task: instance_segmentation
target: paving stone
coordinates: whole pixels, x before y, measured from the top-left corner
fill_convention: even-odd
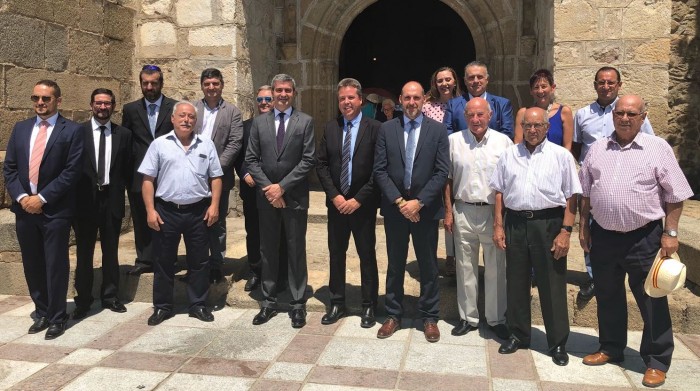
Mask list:
[[[457,323],[457,321],[446,322],[444,321],[438,321],[437,325],[440,332],[440,339],[439,344],[449,344],[475,346],[485,346],[486,340],[483,336],[486,336],[486,329],[482,326],[477,333],[477,331],[473,331],[463,336],[452,336],[451,331]],[[423,320],[417,320],[413,322],[414,331],[411,334],[411,343],[422,343],[433,344],[426,340],[423,331]]]
[[[488,357],[490,372],[490,377],[508,379],[523,381],[532,380],[537,380],[537,374],[532,355],[528,349],[521,349],[511,354],[498,354],[500,343],[491,339],[487,345],[486,354]]]
[[[265,370],[269,366],[269,362],[231,360],[216,358],[212,358],[194,357],[185,364],[179,371],[185,373],[219,376],[224,376],[247,377],[258,378]]]
[[[30,300],[27,304],[21,305],[11,310],[6,311],[3,315],[8,316],[12,316],[25,317],[29,318],[33,314],[35,310],[35,306]]]
[[[677,338],[681,340],[685,346],[691,350],[697,356],[695,357],[700,357],[700,335],[684,334],[680,335],[677,335]]]
[[[287,312],[280,312],[269,321],[267,323],[260,325],[253,325],[252,320],[259,311],[260,309],[252,310],[247,310],[239,317],[230,324],[229,328],[237,330],[266,331],[291,330],[296,333],[299,330],[291,328],[291,322]]]
[[[614,365],[588,366],[583,364],[581,360],[571,360],[567,366],[558,366],[552,362],[551,357],[545,354],[531,350],[531,352],[540,380],[552,382],[583,384],[620,387],[630,387],[629,381],[619,366]]]
[[[67,364],[89,366],[95,365],[114,352],[114,350],[104,349],[98,349],[82,348],[74,351],[57,362],[60,364]]]
[[[541,391],[536,381],[528,381],[508,379],[492,378],[492,391]]]
[[[7,296],[3,295],[0,299],[0,314],[7,312],[28,304],[33,302],[29,296]]]
[[[483,348],[448,344],[442,344],[440,342],[425,346],[420,343],[411,343],[407,354],[404,360],[404,370],[415,372],[424,372],[446,374],[461,374],[471,376],[487,376],[487,366]]]
[[[313,370],[309,377],[308,382],[327,384],[335,386],[341,385],[348,386],[357,386],[381,388],[393,389],[397,383],[399,371],[360,368],[356,368],[337,366],[316,366]]]
[[[125,351],[118,351],[101,361],[99,366],[107,367],[132,369],[163,372],[172,372],[178,369],[188,360],[189,356],[179,355],[161,354],[137,352]]]
[[[53,364],[46,367],[12,387],[10,390],[15,391],[36,391],[57,390],[88,369],[84,366]]]
[[[213,330],[178,327],[171,327],[164,324],[152,327],[152,330],[144,334],[124,347],[123,350],[151,353],[175,354],[184,355],[193,355],[199,352],[215,338],[220,332],[220,330]]]
[[[628,337],[627,346],[624,352],[625,356],[639,356],[639,348],[641,344],[642,332],[638,331],[628,331]],[[680,340],[674,335],[674,343],[673,360],[694,360],[697,356]]]
[[[318,361],[318,365],[335,366],[341,366],[392,370],[397,370],[400,368],[403,355],[404,355],[405,343],[401,341],[384,340],[374,339],[365,339],[337,337],[330,341]]]
[[[48,365],[49,364],[21,361],[17,361],[0,359],[0,389],[7,389],[23,380]]]
[[[591,385],[571,384],[552,382],[541,382],[540,385],[542,391],[617,391],[630,390],[630,387],[612,387],[597,385]],[[639,387],[643,388],[640,382]]]
[[[167,321],[168,326],[190,327],[214,329],[229,328],[233,322],[240,318],[243,314],[247,312],[246,310],[236,309],[232,309],[225,311],[219,311],[213,312],[215,319],[213,322],[203,322],[193,317],[191,317],[187,314],[179,314],[175,316]]]
[[[373,388],[360,387],[342,386],[333,386],[332,389],[334,391],[385,391],[385,389]],[[323,385],[310,383],[303,386],[302,391],[328,391],[328,385]]]
[[[294,381],[302,382],[307,376],[314,366],[315,365],[309,364],[282,362],[278,362],[271,364],[263,377],[270,379]]]
[[[199,356],[204,357],[208,357],[243,360],[273,361],[284,349],[295,336],[297,332],[285,331],[258,331],[220,330],[218,336]]]
[[[106,333],[98,337],[86,345],[86,348],[101,349],[107,349],[116,350],[121,348],[138,338],[143,334],[153,329],[154,328],[145,324],[123,323],[110,330]]]
[[[297,391],[301,389],[301,384],[299,383],[282,381],[278,381],[266,379],[259,379],[250,389],[250,391]]]
[[[255,381],[254,379],[244,378],[239,378],[227,376],[212,376],[197,374],[186,374],[178,373],[173,375],[157,388],[160,390],[166,391],[189,390],[198,390],[211,389],[209,390],[245,391],[249,389]]]
[[[397,388],[401,390],[420,391],[434,389],[438,386],[440,390],[451,391],[457,391],[468,390],[472,391],[489,390],[489,383],[488,378],[483,377],[461,376],[449,374],[417,373],[418,372],[402,372],[400,376],[399,383]]]
[[[358,322],[354,323],[358,328],[360,323],[359,317],[353,317],[340,319],[339,321],[334,324],[330,325],[325,325],[321,324],[321,319],[324,314],[316,312],[307,314],[307,323],[299,332],[303,334],[324,335],[334,335],[338,328],[342,326],[346,322],[351,322],[351,318],[356,318]]]
[[[371,328],[361,328],[358,323],[348,322],[346,318],[344,322],[334,334],[336,336],[372,339],[377,340],[377,332],[386,318],[378,318],[375,326]],[[412,331],[413,324],[413,320],[405,318],[401,322],[401,329],[395,332],[391,337],[386,339],[388,341],[407,341],[409,338]]]
[[[29,334],[15,340],[16,342],[40,345],[59,346],[71,347],[75,348],[84,346],[101,336],[105,334],[110,330],[115,327],[116,323],[87,320],[84,319],[76,323],[75,321],[69,320],[65,333],[61,336],[53,340],[44,340],[45,333]]]
[[[61,391],[94,391],[97,384],[109,385],[109,391],[131,391],[135,390],[144,391],[149,391],[155,389],[170,373],[149,371],[108,368],[97,367],[89,370],[64,387]]]
[[[2,326],[2,333],[0,333],[0,344],[9,342],[27,334],[28,329],[32,324],[32,320],[22,317],[8,316],[0,315],[0,323]]]
[[[305,363],[312,364],[316,363],[321,354],[324,350],[332,337],[324,336],[297,334],[282,353],[277,359],[279,361],[288,362]]]
[[[0,346],[0,358],[3,359],[22,361],[38,362],[51,363],[60,360],[68,355],[74,349],[57,346],[40,346],[18,343],[11,343]]]

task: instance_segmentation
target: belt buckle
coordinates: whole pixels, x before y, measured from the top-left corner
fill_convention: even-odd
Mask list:
[[[526,211],[524,211],[522,212],[524,217],[528,219],[532,219],[534,216],[534,212],[530,210]]]

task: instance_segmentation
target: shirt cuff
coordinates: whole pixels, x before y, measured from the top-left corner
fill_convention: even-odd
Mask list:
[[[40,199],[42,202],[42,204],[47,204],[47,202],[44,197],[40,194],[37,194]]]
[[[28,194],[27,193],[23,193],[19,195],[16,200],[19,204],[20,200],[28,196]]]

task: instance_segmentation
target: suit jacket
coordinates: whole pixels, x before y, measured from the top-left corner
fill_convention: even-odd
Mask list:
[[[410,193],[405,187],[403,181],[405,166],[405,147],[403,117],[396,118],[382,124],[377,140],[374,165],[374,173],[375,181],[381,191],[381,214],[387,218],[405,219],[393,201],[401,197],[407,200],[418,199],[424,203],[424,207],[419,211],[421,220],[428,219],[438,220],[444,217],[443,189],[447,179],[449,168],[449,144],[446,129],[444,125],[423,115],[419,138],[417,142],[411,179],[411,186]]]
[[[234,164],[239,155],[243,154],[241,147],[242,145],[243,131],[242,116],[240,110],[233,104],[222,100],[213,126],[212,135],[212,141],[214,142],[220,162],[224,174],[222,178],[223,184],[223,191],[230,191],[234,185]],[[202,100],[198,100],[193,103],[197,111],[197,120],[195,131],[200,134],[203,124],[204,112],[206,103]]]
[[[241,182],[245,176],[248,172],[247,165],[245,162],[245,157],[249,139],[250,131],[254,117],[243,122],[243,127],[242,148],[234,164],[235,171],[238,176]]]
[[[109,198],[110,208],[113,218],[120,219],[125,216],[125,187],[130,184],[132,172],[131,161],[132,134],[130,130],[111,122],[111,147],[109,177]],[[94,145],[94,135],[91,121],[82,123],[85,143],[84,150],[83,170],[77,188],[77,206],[76,217],[89,217],[95,214],[95,198],[97,194],[97,162]]]
[[[487,100],[492,110],[492,116],[489,124],[489,128],[496,130],[508,136],[513,140],[514,134],[514,122],[511,102],[508,99],[487,93]],[[464,116],[466,104],[469,99],[469,94],[450,99],[448,103],[443,122],[447,126],[448,134],[469,128]]]
[[[142,181],[143,177],[137,170],[141,163],[151,142],[156,138],[165,134],[174,129],[171,120],[172,110],[174,105],[177,101],[163,96],[162,102],[156,124],[155,137],[151,134],[149,124],[145,97],[125,105],[123,108],[122,126],[132,131],[132,182],[130,191],[135,192],[141,192]]]
[[[354,148],[352,152],[352,170],[351,185],[346,198],[353,198],[361,204],[361,209],[374,209],[375,214],[379,199],[379,194],[374,184],[373,172],[374,154],[377,136],[381,123],[363,116],[360,121]],[[327,123],[317,152],[317,165],[316,169],[319,180],[327,196],[326,203],[327,207],[335,208],[331,200],[341,193],[342,147],[344,139],[343,129],[345,120],[341,117]]]
[[[69,218],[73,216],[75,209],[75,199],[76,187],[82,170],[84,137],[82,126],[59,115],[50,137],[47,142],[39,171],[39,182],[37,186],[37,192],[47,201],[42,209],[45,216],[49,218]],[[11,211],[17,214],[26,214],[16,199],[20,194],[32,194],[28,177],[29,171],[30,138],[37,117],[33,117],[17,123],[14,127],[8,143],[3,170],[6,188],[12,200]]]
[[[309,192],[308,175],[315,163],[315,145],[313,123],[312,119],[309,115],[294,109],[289,119],[281,150],[277,150],[274,110],[266,114],[256,117],[252,122],[245,160],[248,168],[248,172],[252,175],[258,189],[258,208],[273,208],[262,195],[262,188],[272,184],[279,184],[285,191],[283,196],[288,209],[309,209]]]

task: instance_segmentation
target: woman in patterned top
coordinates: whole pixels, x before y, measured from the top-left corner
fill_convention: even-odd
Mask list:
[[[431,76],[431,87],[427,96],[427,100],[423,106],[422,111],[425,116],[442,123],[447,106],[447,102],[453,98],[461,95],[461,91],[459,85],[459,81],[455,72],[451,67],[441,67]]]

